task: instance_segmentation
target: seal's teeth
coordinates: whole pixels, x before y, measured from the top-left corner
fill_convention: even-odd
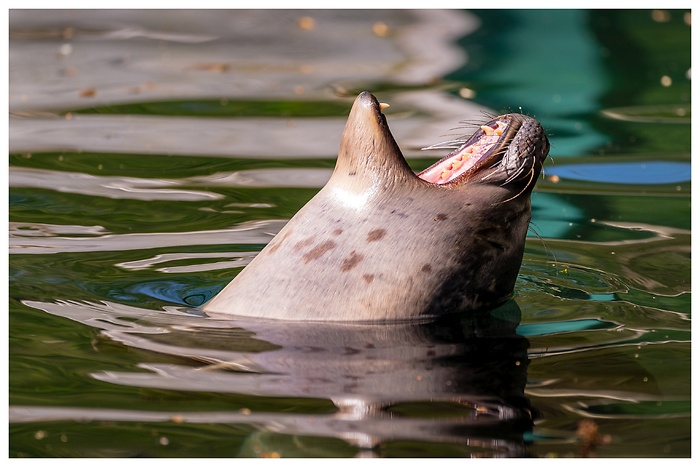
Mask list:
[[[442,180],[446,180],[449,176],[449,171],[444,169],[440,176],[441,181]]]
[[[494,134],[495,130],[489,126],[488,125],[484,125],[480,127],[484,132],[487,135],[485,136],[490,136]]]
[[[379,103],[380,111],[386,110],[385,109],[390,107],[390,105],[386,103]]]
[[[452,162],[452,170],[458,170],[463,164],[464,163],[460,160],[456,160]]]
[[[497,136],[501,136],[503,133],[503,129],[500,128],[500,122],[499,124],[499,128],[495,130],[495,133]]]

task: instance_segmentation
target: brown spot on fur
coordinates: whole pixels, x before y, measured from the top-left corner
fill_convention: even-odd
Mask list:
[[[385,237],[386,233],[387,233],[385,229],[374,229],[368,233],[367,242],[371,242],[380,240]]]
[[[312,238],[308,238],[306,239],[296,243],[294,246],[294,251],[298,251],[305,248],[313,243],[314,239]]]
[[[372,282],[374,278],[374,275],[372,274],[363,274],[363,278],[368,284]]]
[[[421,271],[426,273],[430,273],[432,271],[432,267],[428,264],[426,264],[421,267]]]
[[[447,219],[448,219],[449,216],[446,214],[442,213],[438,213],[434,219],[434,220],[443,221]]]
[[[341,271],[346,272],[354,268],[364,257],[364,256],[360,254],[355,251],[352,251],[349,256],[343,260],[341,267]]]
[[[302,258],[305,263],[315,260],[322,256],[323,254],[332,249],[336,247],[336,243],[331,240],[328,240],[318,245],[311,250],[308,251]]]
[[[335,229],[332,233],[334,236],[338,236],[343,233],[343,230],[338,228],[339,229]]]
[[[273,239],[274,244],[271,243],[269,251],[269,253],[274,253],[283,243],[291,233],[291,231],[288,231],[283,235],[281,239],[277,240],[277,238]]]

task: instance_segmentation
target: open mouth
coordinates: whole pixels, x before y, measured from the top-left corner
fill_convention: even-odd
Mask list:
[[[496,118],[483,125],[458,148],[431,166],[419,173],[418,177],[431,183],[439,185],[446,184],[466,174],[471,174],[485,166],[490,166],[500,161],[501,151],[512,138],[517,131],[515,120],[509,115],[504,115]],[[445,146],[436,145],[425,149],[432,149]]]

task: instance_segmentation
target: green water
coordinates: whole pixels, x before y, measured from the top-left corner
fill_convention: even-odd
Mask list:
[[[107,12],[55,13],[17,10],[10,15],[9,294],[9,456],[14,457],[198,457],[507,456],[690,457],[690,29],[683,11],[546,11],[406,12]],[[512,308],[493,311],[493,322],[461,322],[461,329],[413,326],[353,331],[340,329],[258,328],[206,319],[195,309],[219,291],[324,184],[333,168],[341,129],[354,95],[365,88],[392,105],[385,113],[400,146],[416,171],[440,157],[419,150],[445,137],[461,121],[483,118],[482,109],[521,111],[537,117],[548,130],[553,150],[533,196],[533,220]],[[591,452],[583,451],[576,430],[582,420],[594,420],[604,441]],[[401,43],[407,37],[434,48],[426,55]],[[447,50],[465,52],[446,66],[437,66]],[[452,36],[441,45],[433,23],[443,24]],[[306,31],[296,21],[303,16],[315,17],[315,27]],[[356,411],[378,398],[384,402],[379,411]],[[446,99],[462,114],[430,99]]]

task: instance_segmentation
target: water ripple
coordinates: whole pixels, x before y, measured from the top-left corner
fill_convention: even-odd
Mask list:
[[[200,201],[220,199],[224,197],[218,193],[190,190],[176,189],[178,182],[172,180],[109,176],[97,176],[81,173],[75,173],[42,169],[15,167],[10,167],[9,174],[9,183],[11,187],[51,189],[61,192],[100,196],[116,199],[159,200],[180,201]]]
[[[245,222],[229,229],[202,231],[122,234],[112,234],[94,237],[11,237],[9,242],[10,254],[47,254],[73,252],[117,251],[132,251],[138,249],[162,248],[194,245],[227,244],[267,244],[272,237],[287,223],[283,220]]]

